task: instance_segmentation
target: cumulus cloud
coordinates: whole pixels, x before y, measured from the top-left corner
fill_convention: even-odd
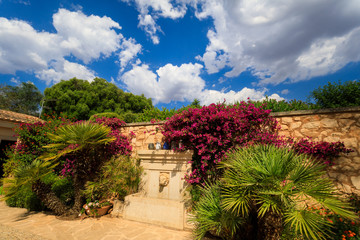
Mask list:
[[[294,81],[303,80],[337,71],[351,61],[360,61],[360,46],[357,40],[360,34],[360,5],[357,0],[341,1],[333,0],[305,1],[258,1],[250,0],[234,1],[200,0],[195,14],[199,19],[212,18],[214,22],[214,28],[208,31],[209,43],[204,54],[197,58],[205,63],[207,73],[215,73],[226,67],[232,68],[224,75],[228,77],[234,77],[246,70],[250,70],[261,79],[260,84],[277,84],[287,80]]]
[[[121,0],[128,3],[134,2],[139,12],[138,18],[139,22],[138,26],[144,30],[148,35],[151,39],[154,44],[159,44],[159,39],[158,32],[162,32],[160,26],[156,23],[156,19],[161,18],[159,17],[173,19],[182,18],[186,13],[187,9],[186,5],[186,1],[176,0],[178,1],[166,0]]]
[[[143,94],[147,97],[152,98],[154,103],[156,104],[160,102],[164,103],[168,103],[171,101],[192,101],[196,98],[200,100],[201,104],[206,105],[213,103],[223,102],[225,99],[227,103],[232,103],[238,101],[245,101],[249,98],[253,100],[260,100],[265,98],[265,94],[268,90],[264,88],[260,90],[245,88],[238,92],[232,91],[227,91],[207,90],[205,82],[200,76],[203,66],[197,63],[189,63],[179,66],[175,66],[171,64],[167,64],[153,72],[147,64],[137,65],[133,65],[133,69],[123,74],[121,78],[129,91],[135,94]],[[276,94],[274,94],[269,97],[279,100],[285,99]]]
[[[241,101],[246,101],[249,99],[256,101],[265,99],[265,94],[267,91],[267,89],[258,90],[245,87],[241,90],[237,92],[231,90],[227,92],[220,91],[214,90],[206,90],[202,91],[201,95],[199,95],[199,99],[202,105],[208,105],[212,103],[221,103],[225,101],[226,103],[230,104]],[[277,94],[273,94],[269,96],[268,97],[268,98],[277,100],[279,101],[284,99]]]
[[[123,35],[115,33],[117,32],[113,29],[121,29],[120,25],[112,20],[111,18],[105,16],[101,17],[92,15],[88,16],[79,11],[75,12],[72,12],[65,9],[60,9],[57,13],[53,15],[53,24],[57,31],[57,35],[62,38],[60,45],[64,50],[66,50],[79,59],[83,60],[86,63],[93,59],[98,59],[102,53],[106,57],[115,51],[120,48],[120,41]]]
[[[290,91],[287,89],[285,89],[281,91],[281,94],[285,95],[289,94]]]
[[[61,81],[62,80],[67,80],[75,77],[81,79],[91,81],[96,77],[94,72],[83,65],[65,60],[61,60],[61,61],[52,62],[49,68],[40,71],[36,71],[35,73],[36,77],[42,80],[46,81],[47,85],[49,85],[53,82],[56,83]]]
[[[7,74],[15,74],[16,71],[39,70],[47,67],[47,63],[52,59],[60,59],[63,55],[62,49],[57,46],[61,38],[55,34],[44,32],[39,32],[34,29],[26,22],[18,20],[9,20],[5,18],[0,18],[0,73]]]
[[[16,78],[12,77],[10,80],[11,82],[16,84],[17,85],[21,84],[20,83],[20,81],[18,77]]]
[[[128,63],[132,61],[141,50],[141,45],[136,43],[134,39],[127,39],[115,31],[121,29],[120,25],[107,16],[101,17],[92,15],[88,16],[79,11],[74,12],[64,9],[59,9],[59,11],[53,15],[53,24],[57,32],[53,33],[42,31],[37,31],[27,22],[19,20],[11,20],[1,17],[0,20],[0,73],[5,74],[14,74],[18,71],[34,72],[38,78],[44,80],[49,84],[64,79],[76,77],[90,80],[94,78],[96,73],[86,67],[86,64],[93,60],[107,57],[114,53],[119,56],[120,67],[124,68]],[[66,56],[73,56],[82,61],[85,65],[65,60]]]
[[[138,45],[135,40],[131,38],[129,39],[124,39],[121,46],[121,50],[119,54],[119,57],[121,69],[121,73],[124,69],[129,63],[130,62],[135,59],[135,58],[141,51],[142,47],[139,43]]]
[[[152,70],[150,70],[148,65],[144,64],[140,65],[141,66],[134,65],[133,69],[123,74],[121,78],[126,85],[129,91],[135,94],[143,94],[147,97],[151,97],[154,101],[155,104],[159,102],[168,103],[171,101],[191,101],[198,97],[198,96],[205,85],[205,81],[199,76],[200,72],[203,67],[202,65],[189,63],[190,64],[183,64],[179,67],[171,64],[167,64],[156,71],[156,75]]]

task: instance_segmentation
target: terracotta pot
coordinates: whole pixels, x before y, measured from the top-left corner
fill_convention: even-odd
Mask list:
[[[107,213],[112,206],[113,205],[108,205],[106,206],[88,209],[85,210],[86,214],[90,216],[94,216],[97,217],[102,216],[106,214],[107,214]],[[83,206],[85,209],[86,204]]]

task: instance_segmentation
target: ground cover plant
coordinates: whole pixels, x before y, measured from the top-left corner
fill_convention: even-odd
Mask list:
[[[226,155],[225,159],[219,164],[224,170],[223,178],[214,185],[206,186],[202,191],[203,196],[194,207],[194,220],[196,224],[195,233],[196,239],[202,239],[206,233],[212,233],[225,239],[330,239],[333,234],[331,230],[332,225],[327,216],[321,215],[311,210],[319,206],[329,212],[335,213],[341,218],[351,222],[358,220],[358,216],[354,213],[350,204],[339,200],[332,183],[329,179],[324,177],[325,173],[325,165],[311,158],[305,154],[299,154],[292,150],[272,145],[251,145],[246,147],[235,149]],[[347,233],[351,234],[348,228]]]

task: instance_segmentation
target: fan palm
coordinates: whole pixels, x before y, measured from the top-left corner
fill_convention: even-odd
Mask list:
[[[115,140],[115,137],[108,137],[111,130],[109,127],[103,125],[87,122],[86,121],[71,125],[65,125],[61,127],[53,134],[49,133],[48,136],[54,143],[45,146],[48,150],[47,154],[42,157],[43,159],[48,160],[57,160],[62,156],[82,150],[88,150],[94,147],[100,146],[111,142]]]
[[[325,239],[331,224],[319,215],[308,210],[312,205],[321,206],[334,212],[345,218],[355,219],[356,217],[349,204],[343,202],[338,199],[331,181],[325,177],[324,165],[311,159],[306,155],[299,155],[290,150],[269,145],[257,145],[238,149],[228,154],[226,160],[221,163],[221,168],[225,169],[223,180],[224,187],[222,192],[224,209],[238,215],[252,217],[256,219],[253,223],[255,231],[252,239],[280,239],[285,226],[306,239]]]
[[[36,158],[31,164],[27,165],[22,165],[15,169],[13,178],[8,178],[4,179],[5,195],[4,200],[8,199],[16,195],[20,188],[24,186],[29,186],[32,190],[43,203],[57,215],[61,215],[66,213],[68,209],[61,201],[51,190],[51,186],[44,183],[41,179],[50,174],[55,166],[49,162],[45,162]]]
[[[75,159],[73,169],[74,197],[74,205],[71,211],[73,213],[77,213],[82,208],[82,191],[84,188],[86,181],[92,180],[106,160],[109,160],[105,145],[115,140],[115,137],[110,136],[111,129],[108,127],[103,125],[87,122],[82,122],[71,125],[66,125],[61,127],[53,134],[48,134],[49,137],[54,143],[45,146],[48,150],[46,154],[42,156],[42,159],[57,163],[58,163],[61,156],[70,156]]]
[[[232,239],[239,230],[245,221],[243,217],[231,213],[222,209],[221,204],[220,185],[210,185],[206,184],[200,191],[201,197],[194,207],[193,212],[193,218],[190,220],[195,223],[194,235],[196,240],[204,239],[205,234],[209,232],[217,236],[221,236],[226,239]]]

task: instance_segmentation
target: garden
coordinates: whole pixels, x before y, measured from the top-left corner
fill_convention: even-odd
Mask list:
[[[177,143],[176,151],[193,150],[192,172],[183,177],[189,183],[192,202],[191,210],[195,239],[211,238],[216,239],[359,239],[359,198],[355,195],[347,196],[338,194],[331,180],[326,177],[326,168],[334,164],[333,160],[342,154],[346,154],[352,152],[340,142],[316,142],[309,138],[297,139],[278,135],[279,125],[264,104],[257,105],[249,101],[230,105],[223,103],[200,107],[196,103],[169,117],[160,128],[164,137],[163,141],[169,143]],[[8,206],[26,208],[30,210],[48,210],[56,215],[68,218],[75,218],[89,216],[98,217],[102,208],[109,209],[115,199],[124,200],[124,196],[137,192],[141,178],[142,170],[139,164],[139,160],[132,157],[131,136],[126,136],[120,131],[126,123],[113,116],[99,114],[87,120],[77,121],[71,120],[64,116],[53,116],[45,115],[45,121],[29,124],[21,124],[16,130],[19,139],[18,143],[7,150],[8,158],[3,166],[5,175],[1,191]]]

